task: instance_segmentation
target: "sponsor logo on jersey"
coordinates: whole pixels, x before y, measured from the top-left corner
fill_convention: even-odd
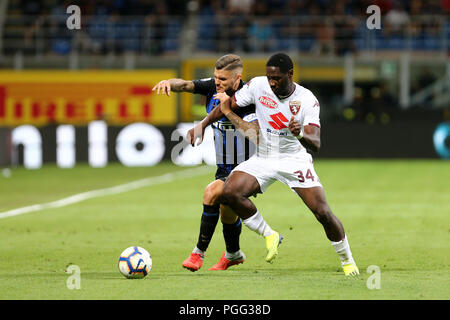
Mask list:
[[[269,108],[274,109],[278,106],[276,102],[270,98],[265,96],[262,96],[258,99],[260,103]]]
[[[288,136],[288,132],[282,131],[276,131],[272,130],[269,128],[268,128],[265,130],[269,133],[280,136]]]
[[[222,131],[229,131],[227,130],[235,131],[235,128],[233,124],[229,121],[218,121],[214,123],[213,122],[213,127],[214,127]]]
[[[299,101],[289,101],[289,107],[292,114],[294,115],[298,114],[298,113],[300,110],[301,106],[301,102]]]

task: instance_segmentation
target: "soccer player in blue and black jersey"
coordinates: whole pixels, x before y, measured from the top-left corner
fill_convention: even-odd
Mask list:
[[[228,206],[220,205],[218,200],[222,193],[222,188],[227,177],[238,164],[248,159],[255,151],[255,145],[243,137],[234,127],[228,119],[224,117],[212,125],[214,136],[217,169],[214,181],[209,184],[204,191],[203,204],[203,211],[201,219],[200,231],[197,244],[187,259],[183,261],[182,266],[192,271],[198,271],[203,264],[205,254],[213,235],[220,216],[223,227],[223,233],[226,246],[226,251],[217,264],[208,270],[224,270],[233,265],[243,263],[246,257],[240,249],[239,240],[242,226],[241,221],[237,216]],[[172,79],[160,81],[153,89],[158,94],[162,93],[169,96],[171,92],[188,92],[202,95],[206,97],[206,110],[208,114],[221,103],[212,96],[219,92],[226,92],[230,97],[244,85],[242,78],[243,65],[240,56],[229,54],[218,59],[215,65],[214,78],[195,80]],[[205,127],[200,124],[188,131],[187,140],[194,146],[197,140],[202,141]],[[254,112],[254,106],[239,109],[241,118],[247,121],[257,121]]]

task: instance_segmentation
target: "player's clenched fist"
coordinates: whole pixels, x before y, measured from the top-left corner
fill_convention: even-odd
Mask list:
[[[296,120],[295,120],[294,116],[292,116],[289,122],[288,127],[291,132],[294,136],[299,136],[301,133],[301,127],[300,123]]]
[[[171,88],[171,86],[168,80],[161,80],[152,90],[152,91],[156,91],[157,95],[161,94],[165,94],[168,96],[170,96]]]

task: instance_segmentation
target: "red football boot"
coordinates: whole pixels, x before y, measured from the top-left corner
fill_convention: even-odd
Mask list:
[[[191,253],[189,257],[187,259],[183,261],[182,266],[187,269],[193,272],[197,271],[198,270],[202,267],[203,261],[204,256],[200,254],[196,253]]]
[[[239,258],[235,260],[229,260],[225,257],[225,253],[224,252],[219,262],[207,270],[225,270],[234,265],[240,264],[244,262],[246,258],[245,255],[244,255]]]

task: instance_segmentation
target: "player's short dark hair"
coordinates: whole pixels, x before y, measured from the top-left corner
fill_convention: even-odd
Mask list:
[[[287,54],[283,53],[279,53],[272,55],[269,59],[266,64],[266,67],[270,66],[273,67],[278,67],[282,73],[286,73],[291,70],[293,69],[293,63],[291,59]]]
[[[218,59],[216,62],[215,68],[218,70],[226,70],[230,71],[235,70],[239,68],[241,69],[243,68],[243,64],[240,56],[233,54],[227,54]]]

